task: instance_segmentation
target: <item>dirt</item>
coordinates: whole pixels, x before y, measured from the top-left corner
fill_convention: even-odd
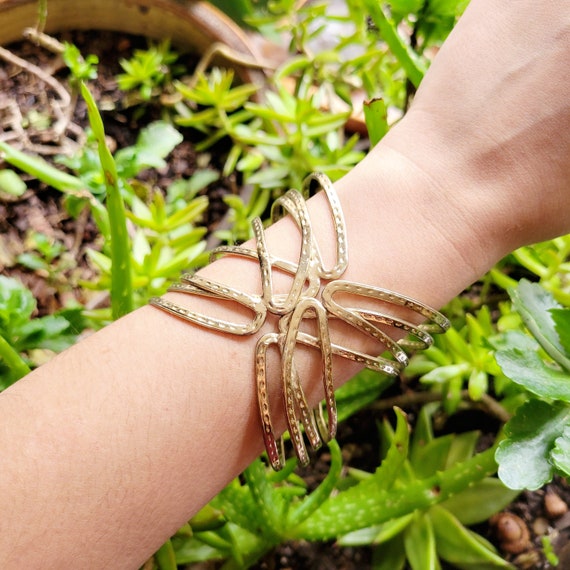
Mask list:
[[[29,189],[21,198],[0,197],[0,270],[2,274],[18,277],[32,290],[38,300],[38,315],[51,313],[73,298],[82,303],[93,303],[75,283],[94,277],[84,257],[86,247],[97,247],[97,232],[94,224],[86,214],[75,219],[68,215],[62,205],[61,195],[40,183],[28,179]],[[520,569],[551,569],[543,556],[542,537],[548,535],[561,560],[560,568],[570,568],[570,489],[564,481],[556,480],[546,488],[535,492],[524,492],[506,511],[505,517],[475,529],[496,545],[504,555]],[[41,150],[48,159],[58,152],[73,149],[87,123],[85,106],[80,102],[74,106],[69,128],[55,142],[46,128],[30,128],[24,137],[15,127],[13,102],[17,102],[21,116],[39,124],[48,117],[52,124],[58,121],[53,102],[58,96],[55,90],[36,75],[22,71],[16,66],[0,61],[0,137],[32,150]],[[62,37],[79,46],[84,54],[93,53],[99,57],[99,79],[91,84],[94,95],[102,106],[106,130],[110,137],[110,144],[119,148],[133,144],[141,127],[160,116],[160,108],[152,105],[128,106],[117,88],[115,77],[120,70],[118,59],[128,56],[137,47],[147,47],[144,39],[105,33],[82,33]],[[334,544],[289,543],[280,546],[256,566],[254,570],[280,570],[293,569],[316,570],[367,570],[372,568],[372,556],[369,548],[342,548]],[[381,420],[381,411],[365,410],[341,425],[339,435],[346,461],[352,466],[371,471],[377,466],[378,451],[377,422]],[[17,261],[17,256],[25,251],[30,230],[41,232],[62,242],[75,259],[74,263],[59,266],[55,276],[23,268]],[[160,172],[145,172],[141,178],[154,186],[165,189],[174,179],[190,176],[196,168],[198,157],[192,141],[192,134],[185,132],[186,140],[169,156],[168,167]],[[59,57],[28,42],[10,46],[14,52],[37,66],[63,80]],[[224,214],[223,195],[239,191],[239,182],[231,178],[209,186],[207,192],[212,204],[206,223],[212,231]],[[303,474],[310,486],[317,485],[327,471],[326,461],[320,460]],[[476,428],[475,421],[488,425],[489,417],[467,419],[468,430]],[[223,156],[211,158],[221,168]]]

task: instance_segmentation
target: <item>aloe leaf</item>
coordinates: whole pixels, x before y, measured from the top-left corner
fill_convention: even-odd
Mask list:
[[[551,309],[560,309],[561,307],[555,300],[553,296],[540,285],[522,279],[517,288],[509,290],[513,304],[526,326],[548,354],[566,370],[570,371],[570,359],[560,342],[551,313]]]
[[[418,512],[415,516],[415,520],[407,527],[404,536],[404,545],[407,558],[412,570],[438,570],[440,567],[437,555],[434,530],[431,520],[427,513]]]
[[[403,570],[406,560],[406,555],[402,536],[398,536],[388,542],[380,545],[374,549],[373,558],[373,570]]]
[[[157,564],[159,570],[176,570],[178,568],[174,549],[171,540],[167,540],[155,554],[154,557]]]
[[[258,519],[258,514],[257,507],[247,487],[241,485],[237,479],[226,486],[212,501],[212,506],[216,509],[220,511],[227,520],[249,531],[254,534],[260,534],[260,522]]]
[[[287,505],[281,495],[276,490],[268,479],[264,463],[259,458],[250,464],[244,472],[244,477],[257,508],[257,517],[262,526],[263,534],[272,537],[278,538],[283,534],[285,525],[285,516]]]
[[[131,267],[130,244],[127,228],[125,209],[123,200],[120,190],[116,166],[113,156],[105,143],[105,134],[102,119],[92,96],[85,84],[81,81],[80,86],[82,95],[86,101],[90,125],[98,144],[98,150],[107,190],[107,204],[110,226],[111,242],[110,246],[112,263],[111,284],[111,303],[113,319],[117,319],[133,310],[133,297]]]
[[[336,440],[331,440],[328,445],[331,455],[331,463],[329,471],[327,475],[320,485],[293,510],[289,514],[287,524],[288,528],[295,527],[317,510],[330,495],[336,485],[341,473],[342,467],[342,457],[340,448]]]
[[[340,422],[354,414],[357,411],[373,402],[390,386],[395,382],[393,378],[368,369],[363,369],[348,382],[338,389],[335,394],[337,402],[339,421]]]
[[[441,507],[444,508],[456,517],[463,525],[472,525],[481,523],[489,519],[492,515],[501,510],[512,502],[518,495],[520,491],[507,488],[499,479],[488,477],[474,484],[440,504]]]
[[[504,374],[514,382],[523,386],[528,390],[539,397],[570,402],[570,374],[565,370],[560,370],[546,364],[535,351],[524,350],[516,347],[497,350],[496,359]]]
[[[497,568],[512,568],[512,566],[498,555],[492,545],[466,528],[448,511],[440,506],[434,506],[429,512],[429,516],[432,522],[437,546],[437,551],[440,557],[459,569],[486,570]]]
[[[295,537],[313,540],[327,540],[365,527],[383,523],[395,518],[409,514],[419,509],[424,509],[441,502],[495,472],[494,449],[489,449],[467,461],[427,479],[415,481],[403,487],[398,486],[391,489],[377,489],[373,494],[369,486],[370,478],[331,497],[314,514],[295,530]]]
[[[570,406],[558,402],[551,404],[533,399],[519,407],[515,415],[505,426],[506,439],[499,444],[496,454],[496,459],[499,465],[498,473],[500,478],[506,486],[512,489],[538,489],[552,479],[554,469],[551,460],[551,454],[556,440],[570,424]]]
[[[445,468],[451,467],[457,463],[463,462],[473,456],[480,433],[479,431],[472,431],[459,434],[455,434],[452,440],[448,455],[446,459]]]

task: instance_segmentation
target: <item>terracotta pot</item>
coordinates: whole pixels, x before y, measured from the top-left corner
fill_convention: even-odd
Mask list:
[[[227,16],[209,3],[201,0],[48,0],[48,12],[44,30],[47,34],[69,30],[108,30],[145,36],[152,39],[170,38],[177,49],[203,53],[215,42],[223,43],[234,51],[256,59],[256,50],[246,34]],[[0,46],[21,39],[24,28],[36,26],[38,18],[38,0],[0,0]],[[259,79],[259,73],[245,68],[238,68],[243,80]]]

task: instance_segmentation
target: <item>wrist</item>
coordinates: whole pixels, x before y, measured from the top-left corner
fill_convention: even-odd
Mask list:
[[[482,275],[514,246],[515,238],[504,224],[504,204],[464,171],[461,161],[428,140],[423,141],[420,133],[411,137],[408,131],[419,127],[401,122],[368,156],[354,171],[335,184],[341,196],[349,226],[350,278],[393,289],[435,306],[441,306]]]

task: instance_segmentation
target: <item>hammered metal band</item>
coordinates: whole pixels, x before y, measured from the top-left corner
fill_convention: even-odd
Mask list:
[[[257,333],[270,313],[279,316],[278,330],[263,335],[257,340],[255,358],[255,374],[262,431],[269,462],[276,471],[282,469],[285,463],[283,439],[276,436],[273,425],[267,385],[267,352],[274,346],[281,358],[280,376],[288,432],[298,461],[305,466],[310,460],[304,440],[304,435],[314,450],[336,436],[337,414],[334,391],[333,356],[341,357],[391,376],[399,374],[408,363],[407,349],[425,349],[434,342],[430,334],[446,332],[450,322],[440,313],[416,300],[386,289],[340,279],[348,266],[348,251],[346,225],[339,199],[328,177],[320,172],[307,177],[303,186],[305,196],[315,189],[323,191],[327,199],[335,233],[336,259],[332,267],[326,269],[303,194],[291,189],[274,202],[271,218],[274,222],[282,215],[290,215],[300,232],[301,242],[298,261],[293,262],[274,256],[268,251],[263,225],[259,217],[252,221],[256,249],[222,245],[211,252],[211,260],[228,255],[254,260],[260,266],[261,294],[246,293],[197,275],[186,274],[168,290],[235,302],[251,311],[254,317],[247,323],[237,323],[199,313],[159,297],[152,298],[149,303],[180,318],[207,328],[234,335],[249,335]],[[295,363],[295,353],[298,345],[313,347],[321,352],[325,418],[322,404],[313,410],[309,405]],[[377,354],[366,354],[331,341],[328,319],[338,319],[379,342]],[[292,281],[287,293],[275,293],[273,281],[273,270],[289,275]],[[374,308],[351,307],[337,300],[344,295],[359,302],[370,300],[375,303]],[[421,324],[411,323],[389,308],[396,306],[423,319]],[[386,331],[390,327],[407,335],[395,341]],[[312,334],[301,329],[302,323],[309,320],[315,323]],[[388,352],[390,357],[380,356]]]

